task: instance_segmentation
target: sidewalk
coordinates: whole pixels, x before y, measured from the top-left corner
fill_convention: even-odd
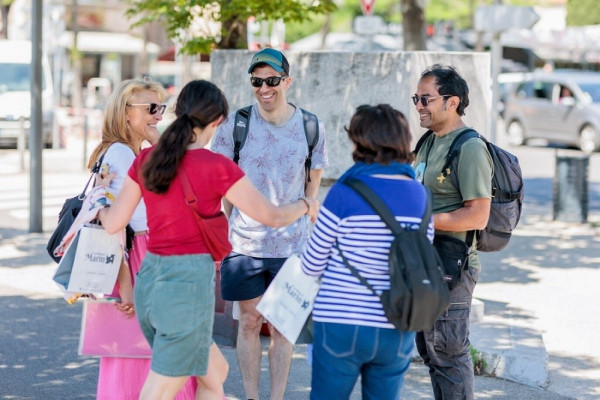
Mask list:
[[[598,340],[600,299],[597,295],[597,284],[600,280],[600,204],[599,155],[595,155],[590,168],[590,224],[576,224],[551,221],[553,164],[548,164],[550,149],[520,148],[515,151],[520,158],[527,181],[523,218],[508,248],[501,252],[482,254],[483,270],[474,295],[484,303],[483,319],[471,325],[472,346],[483,355],[487,365],[483,370],[497,377],[476,376],[476,399],[600,399],[600,344]],[[81,150],[75,147],[68,150],[44,151],[44,234],[27,234],[27,191],[29,174],[18,171],[16,153],[0,152],[0,163],[5,166],[0,174],[0,185],[4,190],[0,197],[0,317],[0,329],[5,333],[0,341],[0,379],[0,398],[93,398],[97,373],[97,359],[76,356],[79,306],[67,307],[51,280],[56,266],[45,253],[45,243],[56,223],[56,215],[65,198],[79,191],[88,174],[82,170]],[[306,361],[306,346],[296,346],[285,399],[307,399],[310,389],[310,368]],[[414,361],[406,376],[402,396],[406,399],[432,399],[427,368]],[[228,399],[243,399],[243,389],[234,349],[222,348],[230,364],[230,372],[225,386]],[[268,367],[264,354],[260,398],[268,398]],[[351,399],[361,398],[358,385]],[[43,332],[64,332],[58,337]],[[54,394],[65,384],[63,395]],[[53,354],[60,351],[60,363]],[[24,341],[23,336],[38,338]],[[26,308],[28,312],[24,315],[18,311]]]

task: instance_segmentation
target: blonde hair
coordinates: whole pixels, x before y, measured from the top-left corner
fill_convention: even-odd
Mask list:
[[[108,148],[111,145],[115,143],[122,143],[128,146],[133,150],[135,154],[139,154],[140,148],[135,144],[137,143],[127,122],[126,111],[127,105],[135,94],[141,91],[148,90],[155,92],[158,96],[161,103],[163,102],[166,96],[165,90],[160,83],[149,80],[132,79],[121,82],[115,89],[110,96],[103,116],[101,141],[93,151],[89,159],[87,168],[91,169],[96,161]]]

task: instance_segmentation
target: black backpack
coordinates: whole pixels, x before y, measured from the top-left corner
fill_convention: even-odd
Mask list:
[[[400,331],[422,331],[431,329],[435,321],[447,308],[450,304],[450,295],[448,286],[444,279],[442,261],[426,234],[431,217],[432,206],[431,193],[427,188],[427,200],[426,209],[418,230],[403,229],[390,210],[379,196],[363,182],[355,179],[350,179],[344,183],[361,195],[380,216],[393,233],[394,237],[390,249],[389,258],[390,280],[390,290],[385,291],[379,296],[387,319]],[[345,264],[359,281],[375,293],[373,288],[348,261],[341,251],[338,244],[338,250]]]
[[[478,138],[484,141],[492,158],[494,169],[492,180],[492,199],[489,220],[484,230],[468,231],[466,243],[470,248],[475,234],[477,238],[477,250],[484,252],[499,251],[506,247],[515,228],[520,220],[524,190],[522,174],[519,162],[516,156],[488,141],[481,135],[473,129],[466,129],[457,136],[450,146],[441,174],[444,178],[449,175],[454,186],[460,191],[460,187],[456,175],[450,172],[457,169],[458,157],[462,144],[472,138]],[[414,151],[415,155],[428,138],[434,133],[429,129],[419,140]],[[430,147],[434,141],[430,141]]]
[[[303,119],[304,129],[308,146],[308,155],[305,163],[305,167],[307,182],[310,182],[310,170],[312,161],[312,153],[319,140],[319,126],[318,119],[315,114],[313,114],[301,108]],[[239,160],[239,154],[245,143],[249,127],[249,117],[252,109],[252,105],[239,109],[236,113],[233,135],[234,139],[234,156],[233,161],[237,164]]]

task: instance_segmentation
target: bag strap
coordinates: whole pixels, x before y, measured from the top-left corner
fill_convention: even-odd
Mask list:
[[[414,156],[415,155],[417,155],[420,149],[425,142],[433,133],[433,131],[431,130],[427,130],[419,139],[413,151]]]
[[[317,116],[310,112],[300,108],[303,119],[303,125],[308,147],[308,155],[305,161],[305,170],[307,182],[311,182],[310,175],[310,169],[312,165],[312,153],[318,142],[319,138],[319,124]],[[252,105],[240,109],[236,112],[233,135],[234,141],[234,153],[233,160],[237,165],[239,162],[240,152],[244,145],[246,140],[249,128],[249,121],[252,109]]]
[[[233,160],[237,165],[239,161],[239,154],[241,150],[245,143],[249,127],[249,119],[252,108],[252,105],[239,109],[236,113],[233,135],[234,141],[234,155]]]
[[[379,215],[387,226],[391,229],[395,236],[399,234],[404,230],[397,221],[387,205],[383,201],[370,187],[360,180],[352,178],[342,183],[350,187],[363,197],[369,204]],[[353,276],[355,276],[362,284],[368,288],[381,299],[381,297],[369,283],[365,278],[361,276],[357,269],[351,265],[339,246],[339,243],[336,239],[336,247],[344,263],[349,269]],[[425,188],[427,196],[425,211],[418,230],[425,235],[431,218],[432,208],[432,198],[431,191],[427,188]]]
[[[460,186],[456,174],[450,174],[450,170],[449,167],[459,154],[462,146],[467,140],[474,138],[481,138],[487,146],[487,140],[475,130],[470,128],[467,128],[458,135],[453,141],[450,146],[448,153],[446,157],[446,161],[441,171],[441,174],[444,178],[450,175],[452,182],[460,193]],[[467,231],[465,242],[470,249],[472,245],[475,235],[475,230]]]
[[[477,132],[471,128],[467,128],[456,137],[450,145],[449,150],[446,157],[446,162],[442,168],[441,173],[446,178],[450,173],[449,168],[451,164],[454,160],[459,154],[462,146],[466,141],[472,138],[481,138],[487,145],[487,141]],[[456,185],[458,190],[460,191],[460,188]],[[453,184],[455,181],[453,178]]]
[[[350,271],[354,277],[355,277],[365,286],[381,299],[381,295],[378,294],[375,290],[361,274],[360,276],[360,274],[356,268],[351,265],[350,264],[348,260],[341,250],[339,246],[339,241],[338,243],[337,239],[335,244],[338,251],[338,252],[342,258],[343,261],[346,266]]]
[[[206,229],[207,225],[203,218],[200,214],[198,207],[198,203],[197,198],[192,188],[188,177],[186,173],[180,165],[177,171],[177,175],[182,186],[184,190],[185,196],[185,201],[187,206],[191,208],[196,221],[200,229],[202,230]]]
[[[344,184],[350,187],[363,197],[382,219],[394,234],[396,237],[404,230],[397,221],[389,208],[377,194],[364,182],[353,178],[344,182]],[[425,211],[420,224],[419,231],[426,234],[431,217],[432,209],[432,197],[431,192],[428,188],[424,187],[427,195]]]
[[[87,190],[92,180],[95,176],[100,170],[101,166],[105,153],[103,153],[100,157],[95,163],[91,170],[91,174],[82,191],[78,196],[78,200],[82,200],[85,198]]]
[[[308,155],[305,162],[305,166],[306,178],[307,182],[311,182],[310,175],[310,170],[312,163],[312,153],[318,142],[319,138],[319,126],[318,119],[315,114],[309,112],[301,108],[302,113],[303,117],[303,122],[305,134],[308,146]]]

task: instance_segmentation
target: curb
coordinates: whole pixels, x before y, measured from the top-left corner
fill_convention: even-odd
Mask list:
[[[495,377],[537,388],[545,388],[548,383],[548,357],[541,333],[534,327],[536,318],[514,318],[511,311],[507,310],[503,316],[493,315],[484,316],[481,321],[471,324],[470,335],[472,346],[481,353],[484,361],[483,373]]]

